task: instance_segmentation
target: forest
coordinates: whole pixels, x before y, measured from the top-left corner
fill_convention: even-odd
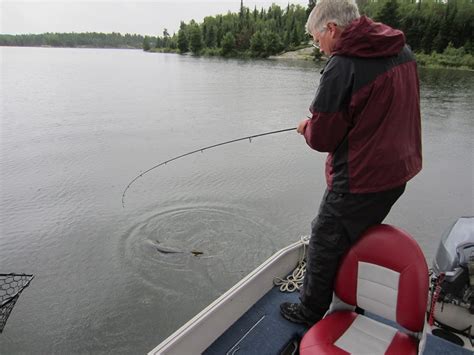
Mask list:
[[[162,35],[155,38],[144,37],[143,49],[147,51],[190,53],[197,55],[213,55],[239,57],[265,57],[310,46],[310,36],[304,32],[307,17],[314,5],[314,0],[310,0],[307,7],[289,4],[283,8],[273,5],[267,9],[249,9],[241,3],[240,12],[206,17],[200,24],[193,21],[187,23],[181,22],[179,31],[171,36],[165,28]],[[474,0],[358,0],[357,2],[361,13],[377,21],[385,23],[404,32],[408,43],[416,53],[421,64],[433,64],[441,66],[460,67],[474,69],[473,46],[472,40],[474,32]],[[315,49],[313,54],[315,59],[321,58],[321,53]]]
[[[443,1],[437,0],[412,0],[398,1],[394,0],[380,1],[362,0],[358,2],[362,13],[376,20],[387,24],[404,32],[409,45],[415,51],[418,63],[424,66],[460,68],[474,70],[474,49],[473,45],[474,25],[474,0],[447,0]]]
[[[0,46],[41,46],[66,47],[129,48],[142,48],[146,51],[186,53],[197,55],[250,58],[255,57],[262,58],[310,46],[310,37],[305,31],[305,22],[316,0],[309,0],[307,7],[289,4],[283,7],[274,4],[267,8],[247,8],[242,0],[239,12],[205,17],[201,23],[192,20],[188,23],[182,22],[177,33],[170,34],[166,28],[156,37],[133,34],[122,35],[118,33],[55,33],[12,35],[0,35]],[[474,48],[473,44],[474,26],[474,0],[357,0],[361,14],[399,29],[405,33],[408,43],[417,55],[418,61],[423,65],[458,67],[474,69]],[[312,54],[316,61],[322,57],[321,53],[315,49]]]
[[[222,15],[205,17],[202,23],[192,21],[188,24],[181,22],[179,32],[171,37],[165,28],[162,36],[158,36],[155,41],[148,38],[144,39],[144,50],[149,50],[153,48],[174,50],[180,53],[191,52],[198,55],[202,54],[207,55],[266,57],[285,51],[297,49],[302,45],[307,46],[308,37],[304,30],[308,12],[307,8],[297,5],[289,5],[284,9],[274,4],[267,9],[257,9],[256,7],[252,10],[242,5],[238,13],[229,13]]]

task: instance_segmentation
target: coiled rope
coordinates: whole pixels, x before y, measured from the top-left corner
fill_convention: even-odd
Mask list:
[[[228,144],[229,144],[244,140],[249,140],[250,144],[254,138],[285,132],[292,131],[298,129],[295,127],[273,131],[263,133],[249,136],[235,139],[211,145],[206,147],[200,148],[190,152],[177,156],[165,161],[159,163],[150,168],[143,172],[138,175],[130,181],[124,190],[122,196],[122,207],[125,208],[125,196],[127,191],[131,186],[134,182],[149,172],[159,167],[167,164],[171,162],[190,155],[207,150]]]
[[[278,277],[274,278],[273,282],[275,286],[279,286],[280,291],[289,293],[294,292],[301,289],[306,271],[306,261],[305,257],[306,253],[306,248],[309,242],[309,236],[302,236],[300,239],[301,243],[303,243],[303,252],[300,258],[296,267],[291,274],[284,279]]]

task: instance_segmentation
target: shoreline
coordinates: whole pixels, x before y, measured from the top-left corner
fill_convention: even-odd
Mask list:
[[[313,47],[312,46],[304,48],[298,50],[285,52],[281,54],[272,56],[269,56],[268,59],[272,59],[279,60],[283,59],[288,60],[297,60],[314,61],[313,51],[314,51]]]
[[[273,55],[266,58],[255,58],[248,56],[240,55],[232,56],[210,55],[202,54],[197,57],[210,57],[233,58],[251,60],[255,59],[286,60],[324,62],[325,60],[323,59],[316,61],[313,55],[313,47],[307,47],[300,49],[281,53],[277,55]],[[467,66],[446,66],[436,61],[444,55],[438,53],[428,54],[414,52],[420,67],[432,69],[443,69],[467,71],[473,72],[474,69]],[[16,47],[17,48],[66,48],[89,49],[119,49],[142,50],[144,49],[130,46],[108,47],[86,46],[88,45],[78,46],[51,46],[47,45],[31,46],[10,46],[0,45],[0,48]],[[177,50],[165,48],[153,48],[144,52],[153,53],[158,53],[177,54],[181,55]],[[189,53],[184,54],[185,55],[194,55]]]
[[[428,62],[431,60],[435,60],[444,55],[438,53],[430,54],[418,53],[414,52],[415,56],[417,60],[418,66],[425,68],[434,69],[446,69],[453,70],[470,71],[474,71],[474,69],[467,66],[448,66],[440,64],[436,62]],[[300,50],[286,52],[279,55],[273,56],[268,57],[268,59],[279,60],[296,60],[315,61],[313,54],[313,47],[307,47]],[[322,59],[317,62],[323,62],[326,60]]]
[[[108,47],[92,46],[85,45],[75,46],[62,46],[40,45],[35,46],[27,45],[29,46],[13,45],[0,45],[0,48],[62,48],[83,49],[125,49],[144,50],[140,47],[126,46],[112,46]]]

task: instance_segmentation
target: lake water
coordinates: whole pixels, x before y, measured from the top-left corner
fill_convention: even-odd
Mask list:
[[[280,248],[307,234],[325,188],[324,167],[325,155],[310,150],[298,134],[288,132],[235,143],[183,158],[142,176],[128,191],[122,208],[122,191],[133,177],[157,163],[207,145],[269,131],[293,127],[306,116],[320,77],[318,64],[306,62],[223,60],[128,50],[1,48],[1,74],[0,273],[33,273],[35,278],[19,299],[0,339],[0,354],[30,353],[93,353],[138,354],[148,351]],[[442,233],[458,216],[473,215],[474,127],[472,108],[474,73],[448,70],[421,70],[424,170],[409,183],[407,190],[386,220],[410,232],[420,244],[430,264]],[[177,250],[182,253],[162,254],[156,247]],[[199,251],[204,254],[194,257],[191,251]]]

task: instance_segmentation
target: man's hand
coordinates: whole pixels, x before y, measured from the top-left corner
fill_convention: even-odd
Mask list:
[[[303,120],[298,124],[297,131],[299,134],[304,135],[305,130],[307,125],[309,121],[309,119],[304,119],[306,120]]]

